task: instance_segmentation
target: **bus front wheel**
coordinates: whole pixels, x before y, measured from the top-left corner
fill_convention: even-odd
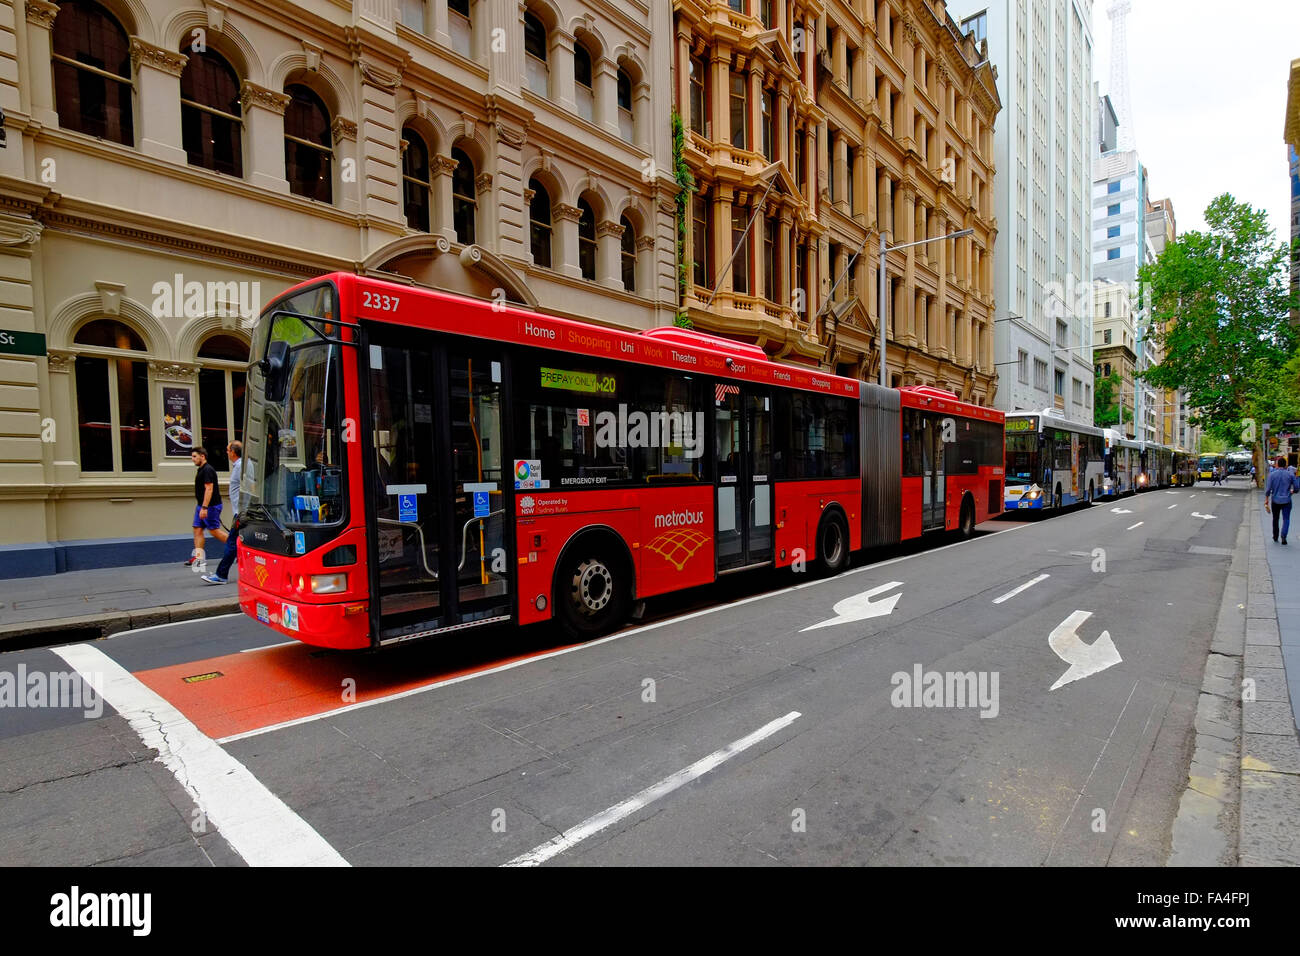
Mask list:
[[[629,581],[625,579],[623,565],[604,551],[597,550],[588,552],[580,551],[566,558],[557,578],[556,610],[563,627],[570,634],[581,639],[590,639],[612,631],[625,621],[629,606]]]

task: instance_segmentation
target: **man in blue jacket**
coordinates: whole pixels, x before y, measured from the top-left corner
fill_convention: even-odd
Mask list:
[[[1271,509],[1273,525],[1273,541],[1278,542],[1279,516],[1282,520],[1281,531],[1281,544],[1286,546],[1292,505],[1292,494],[1300,488],[1300,480],[1288,470],[1286,457],[1279,457],[1275,467],[1269,474],[1266,486],[1266,506]]]

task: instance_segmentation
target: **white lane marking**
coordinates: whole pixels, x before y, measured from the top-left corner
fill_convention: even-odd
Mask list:
[[[1143,521],[1139,521],[1125,529],[1128,530],[1133,530],[1143,525],[1144,523]]]
[[[1171,509],[1178,507],[1177,503],[1169,505],[1167,509],[1168,510],[1173,510]]]
[[[801,716],[800,712],[793,711],[783,717],[769,723],[750,734],[720,749],[625,800],[593,816],[549,841],[505,863],[509,867],[537,866],[644,808],[650,804],[709,772],[728,760],[788,726]]]
[[[1164,493],[1171,495],[1175,495],[1179,494],[1179,492],[1175,491],[1167,491]]]
[[[1127,509],[1116,507],[1111,509],[1111,512],[1117,514],[1128,514],[1132,513],[1131,509]]]
[[[212,621],[235,617],[244,617],[243,612],[233,612],[228,614],[170,622],[122,631],[109,635],[107,639],[112,639],[128,635],[132,635],[156,629],[166,628],[183,624],[191,624],[202,621]]]
[[[1203,514],[1194,511],[1191,514],[1192,517],[1211,520],[1215,519],[1217,516],[1214,514]]]
[[[499,673],[515,668],[599,646],[659,628],[786,594],[796,590],[828,584],[865,571],[872,571],[918,557],[931,555],[1030,527],[1027,523],[984,534],[981,538],[973,538],[851,569],[834,577],[815,580],[666,619],[616,633],[600,639],[544,653],[388,695],[357,702],[319,713],[289,720],[217,739],[217,743],[224,744],[344,714],[355,710],[383,704],[451,685]]]
[[[1216,496],[1223,497],[1231,497],[1231,495],[1223,493],[1216,493]]]
[[[843,623],[860,621],[880,616],[891,615],[901,596],[901,592],[890,596],[878,602],[871,602],[873,597],[884,592],[903,585],[903,582],[893,581],[836,602],[832,609],[834,617],[802,629],[799,633]]]
[[[260,651],[282,647],[296,645],[300,644],[301,642],[294,640],[263,646],[242,649],[239,653],[248,653]]]
[[[249,770],[204,734],[178,710],[101,651],[86,643],[52,649],[93,686],[102,687],[101,695],[137,732],[145,746],[158,751],[157,759],[170,770],[218,832],[250,866],[349,866],[348,862],[308,824],[251,774]]]
[[[1198,496],[1195,494],[1193,494],[1189,496],[1189,500],[1193,499]]]
[[[1122,662],[1122,658],[1115,647],[1108,631],[1104,631],[1091,645],[1085,644],[1077,633],[1078,628],[1093,614],[1088,611],[1076,610],[1052,631],[1048,640],[1049,646],[1059,657],[1070,665],[1068,669],[1048,690],[1053,691],[1066,684],[1092,675]]]
[[[1036,584],[1050,577],[1050,574],[1044,573],[1024,583],[1010,591],[993,600],[993,604],[1000,604],[1006,601]]]

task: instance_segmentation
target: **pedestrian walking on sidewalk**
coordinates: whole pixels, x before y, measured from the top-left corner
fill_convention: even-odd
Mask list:
[[[229,532],[225,545],[225,552],[214,574],[203,575],[202,581],[215,585],[228,583],[229,570],[237,558],[241,480],[243,464],[242,459],[242,442],[232,441],[227,447],[227,454],[231,464],[228,496],[233,513]]]
[[[1273,539],[1276,543],[1279,539],[1279,516],[1281,520],[1281,544],[1286,546],[1292,505],[1292,494],[1300,488],[1300,480],[1287,469],[1285,457],[1278,457],[1277,467],[1270,472],[1266,488],[1265,508],[1271,511],[1273,527]]]
[[[196,469],[194,487],[196,502],[192,525],[195,551],[185,565],[192,566],[197,562],[205,562],[204,547],[204,530],[209,531],[223,545],[227,540],[227,535],[221,523],[222,500],[216,471],[207,461],[206,451],[200,448],[193,451],[191,457]]]

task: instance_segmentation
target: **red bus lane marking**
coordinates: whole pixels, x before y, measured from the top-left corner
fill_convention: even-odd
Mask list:
[[[397,656],[333,654],[319,655],[317,648],[294,643],[136,672],[133,676],[178,709],[208,737],[219,740],[296,720],[321,716],[369,701],[391,698],[395,695],[555,652],[561,648],[549,647],[525,654],[411,676],[410,661]],[[183,678],[220,671],[221,677],[187,684]],[[355,686],[355,697],[343,698],[348,686]]]

